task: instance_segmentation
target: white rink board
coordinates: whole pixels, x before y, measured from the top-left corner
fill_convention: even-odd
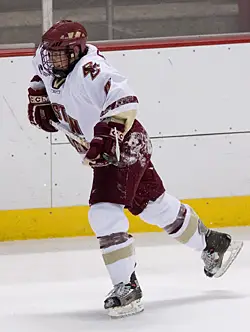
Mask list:
[[[0,100],[0,139],[1,143],[0,148],[0,209],[5,210],[13,209],[49,207],[51,203],[51,154],[50,135],[31,126],[26,115],[27,103],[27,92],[28,80],[27,71],[30,75],[29,64],[31,59],[19,57],[11,59],[0,59],[1,76],[0,77],[0,89],[1,93]]]
[[[249,106],[249,81],[250,63],[245,55],[250,53],[250,45],[238,45],[207,46],[127,51],[112,52],[107,54],[107,58],[123,73],[128,76],[132,86],[138,95],[140,104],[140,118],[148,129],[150,135],[155,137],[160,136],[205,133],[214,133],[249,130],[250,117]]]
[[[250,159],[250,135],[238,134],[236,135],[229,135],[207,136],[181,138],[159,139],[153,140],[153,161],[157,170],[162,176],[167,190],[181,199],[202,198],[232,196],[245,195],[249,195],[250,171],[249,173]]]
[[[106,56],[116,68],[126,75],[139,98],[140,106],[139,118],[146,127],[154,142],[154,154],[153,159],[169,191],[181,198],[215,197],[250,194],[249,180],[250,174],[249,139],[250,109],[249,100],[250,44],[236,44],[234,45],[205,46],[105,52]],[[76,152],[67,144],[60,144],[67,142],[63,134],[55,134],[52,138],[53,145],[51,148],[49,135],[30,126],[27,120],[27,88],[32,74],[31,57],[0,58],[0,88],[2,93],[0,97],[0,136],[1,140],[0,161],[0,210],[87,204],[91,182],[91,171],[82,166]],[[67,170],[74,176],[74,182],[64,176]],[[205,135],[211,133],[215,136],[179,137],[184,135]],[[157,149],[159,138],[162,148]]]

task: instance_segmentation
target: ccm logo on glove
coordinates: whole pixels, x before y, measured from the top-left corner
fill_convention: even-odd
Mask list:
[[[48,96],[36,96],[30,95],[29,97],[30,103],[35,104],[45,103],[49,103],[49,99]]]

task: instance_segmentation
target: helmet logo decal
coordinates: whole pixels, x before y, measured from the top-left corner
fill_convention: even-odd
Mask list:
[[[76,38],[85,37],[84,33],[80,32],[81,31],[78,31],[74,32],[68,32],[66,36],[64,35],[61,36],[60,39],[72,39]]]

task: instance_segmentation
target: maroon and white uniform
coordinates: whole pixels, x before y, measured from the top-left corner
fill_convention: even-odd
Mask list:
[[[123,209],[128,208],[133,214],[138,215],[147,222],[163,228],[175,221],[179,213],[181,205],[179,200],[166,193],[162,182],[151,161],[152,147],[148,134],[139,121],[135,119],[134,123],[121,144],[121,158],[119,167],[113,165],[93,168],[93,183],[90,194],[89,222],[98,239],[115,234],[127,234],[129,225]],[[129,86],[127,78],[123,76],[112,67],[95,46],[87,44],[88,53],[79,60],[73,70],[65,78],[56,78],[52,75],[48,75],[43,69],[40,47],[37,50],[33,62],[35,70],[35,77],[39,77],[43,83],[53,109],[59,121],[68,126],[73,132],[84,135],[89,142],[94,136],[93,131],[94,127],[99,121],[126,111],[135,110],[139,107],[139,102],[135,94]],[[106,264],[113,283],[116,284],[122,281],[127,282],[135,268],[135,259],[134,255],[130,249],[128,257],[116,260]],[[134,238],[123,236],[110,245],[102,245],[103,256],[131,246]],[[188,219],[183,225],[173,236],[179,237],[186,232],[189,223]],[[86,149],[71,140],[72,144],[84,159]],[[198,227],[195,227],[196,235],[193,239],[198,237],[198,246],[204,247],[204,240],[198,235]],[[185,236],[185,241],[194,244],[191,237]],[[32,82],[31,87],[35,87],[37,83]]]
[[[87,44],[88,50],[87,54],[79,60],[73,71],[67,76],[66,80],[54,77],[43,72],[40,47],[37,50],[33,62],[36,73],[42,79],[50,101],[59,121],[74,132],[84,135],[89,142],[93,139],[94,127],[99,121],[130,110],[137,110],[139,103],[138,98],[129,86],[127,78],[123,76],[113,67],[107,61],[94,45]],[[137,119],[125,137],[121,146],[121,154],[120,167],[112,166],[94,168],[94,178],[90,198],[90,205],[101,202],[107,202],[125,205],[134,214],[140,213],[146,206],[149,200],[154,200],[164,192],[163,185],[150,160],[152,150],[152,146],[146,131]],[[71,140],[71,142],[84,159],[86,151],[82,146]]]
[[[135,275],[136,260],[133,245],[133,237],[128,233],[129,225],[123,209],[128,208],[133,215],[138,215],[147,223],[157,225],[178,241],[196,250],[202,251],[207,275],[213,275],[220,269],[223,256],[230,242],[229,237],[214,234],[204,226],[192,208],[166,192],[162,182],[151,161],[152,145],[145,129],[136,118],[139,102],[135,92],[130,87],[127,78],[120,74],[93,45],[86,44],[87,36],[86,30],[80,23],[64,20],[56,23],[42,36],[42,41],[33,60],[35,72],[28,90],[29,99],[28,116],[30,123],[46,131],[53,132],[58,131],[51,125],[50,120],[61,122],[73,133],[84,135],[91,145],[88,149],[70,139],[71,143],[84,160],[89,161],[94,173],[90,199],[89,222],[100,243],[100,248],[114,288],[105,301],[105,309],[111,310],[109,315],[116,316],[125,315],[142,311],[143,307],[140,301],[142,294]],[[120,150],[120,160],[118,164],[110,163],[114,155],[114,147],[119,144]],[[210,235],[211,246],[207,240]],[[220,242],[223,237],[223,247]]]

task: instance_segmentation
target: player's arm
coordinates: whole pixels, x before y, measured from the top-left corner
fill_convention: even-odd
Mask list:
[[[121,121],[125,126],[125,134],[130,130],[132,126],[137,114],[138,102],[137,96],[135,96],[134,92],[129,85],[127,79],[117,71],[111,71],[109,72],[106,68],[106,76],[108,76],[108,80],[105,86],[106,95],[102,107],[101,120],[109,119],[110,118],[116,121]]]
[[[90,148],[86,156],[87,159],[93,160],[100,157],[102,155],[110,157],[112,161],[116,154],[116,144],[122,145],[121,144],[127,132],[131,129],[137,114],[138,100],[129,86],[128,87],[127,79],[104,64],[99,66],[96,64],[90,73],[89,78],[86,71],[85,72],[85,78],[89,79],[89,81],[85,81],[85,86],[92,102],[96,104],[101,111],[100,116],[100,122],[98,122],[94,128],[94,138],[90,144]]]

